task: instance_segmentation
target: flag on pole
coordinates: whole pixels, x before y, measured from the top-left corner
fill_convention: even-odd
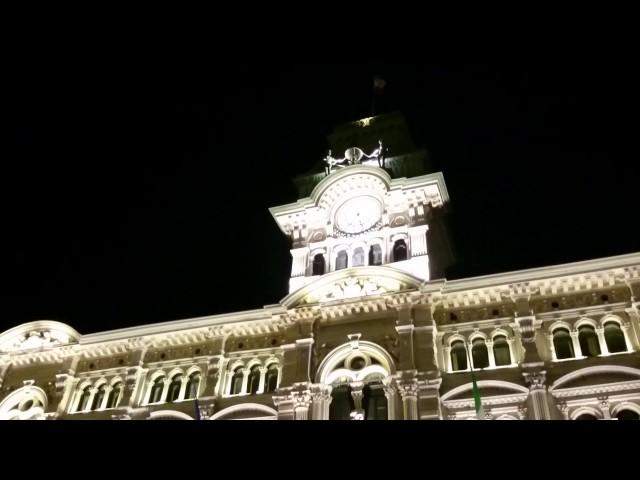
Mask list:
[[[197,420],[201,420],[201,419],[198,400],[196,395],[195,402],[195,419]]]
[[[472,387],[474,402],[476,414],[477,419],[480,420],[484,419],[484,410],[483,410],[481,398],[475,375],[472,368],[471,370]]]
[[[386,81],[380,77],[376,76],[374,76],[373,82],[373,86],[374,92],[380,94],[383,90],[386,85]]]

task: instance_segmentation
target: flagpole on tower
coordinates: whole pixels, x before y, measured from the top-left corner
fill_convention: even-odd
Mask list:
[[[385,80],[377,76],[374,76],[373,81],[372,101],[371,110],[371,117],[375,116],[375,112],[376,98],[378,94],[381,94],[386,84]]]

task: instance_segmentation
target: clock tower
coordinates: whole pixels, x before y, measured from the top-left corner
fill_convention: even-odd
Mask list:
[[[414,283],[428,281],[433,278],[434,264],[428,242],[432,221],[446,205],[449,199],[442,173],[423,173],[427,157],[425,150],[406,151],[408,133],[402,117],[398,114],[389,114],[362,120],[340,127],[329,138],[333,146],[350,139],[361,139],[368,145],[350,145],[343,151],[330,150],[324,160],[323,172],[313,173],[296,179],[299,190],[304,197],[291,204],[270,208],[271,212],[282,231],[292,242],[292,267],[289,289],[290,294],[332,274],[336,280],[352,280],[363,275],[367,277],[402,273],[409,276]],[[397,142],[398,132],[402,134],[402,142]],[[371,139],[377,136],[375,144]]]

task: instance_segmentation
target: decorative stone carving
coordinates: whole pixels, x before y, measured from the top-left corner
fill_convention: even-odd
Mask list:
[[[403,399],[410,397],[417,397],[419,389],[417,380],[406,380],[404,381],[399,381],[396,383],[398,391]]]
[[[199,414],[201,419],[207,419],[211,417],[214,413],[214,403],[204,404],[205,405],[198,403]]]
[[[63,333],[47,330],[39,330],[35,331],[31,331],[8,341],[0,345],[0,351],[10,352],[14,351],[40,349],[49,348],[70,343],[73,340],[68,336]]]
[[[384,294],[390,292],[403,290],[408,288],[408,286],[399,281],[391,279],[360,277],[349,277],[311,293],[303,298],[299,304],[310,304],[345,299]]]
[[[546,381],[546,371],[539,371],[535,372],[527,372],[523,373],[525,380],[529,386],[530,391],[539,390],[544,390],[546,387],[545,383]]]

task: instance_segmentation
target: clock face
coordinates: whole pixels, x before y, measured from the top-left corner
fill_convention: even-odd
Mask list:
[[[335,224],[338,230],[348,234],[355,234],[363,232],[371,228],[380,220],[382,211],[381,205],[379,201],[373,197],[367,196],[363,196],[350,199],[340,206],[335,215]]]

